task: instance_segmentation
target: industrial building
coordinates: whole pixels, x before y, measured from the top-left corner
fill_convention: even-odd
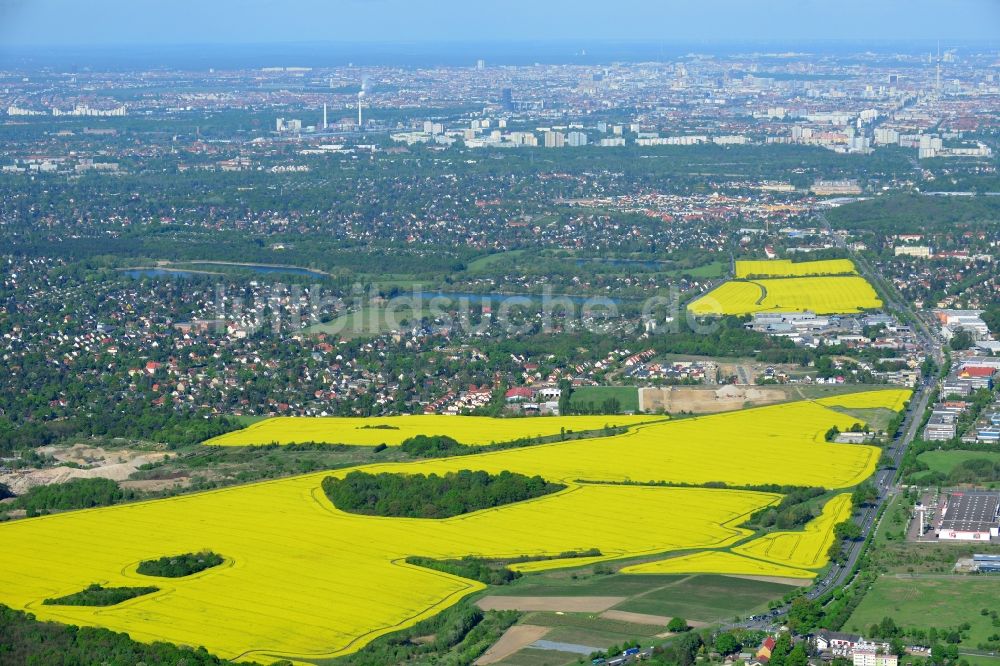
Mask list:
[[[938,540],[974,541],[989,542],[991,538],[997,538],[1000,525],[1000,492],[964,491],[952,491],[948,495],[937,531]]]
[[[1000,573],[1000,555],[973,554],[973,567],[975,572],[980,573]]]

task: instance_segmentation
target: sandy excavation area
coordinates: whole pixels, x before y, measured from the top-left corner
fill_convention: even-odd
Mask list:
[[[69,448],[50,446],[36,449],[40,455],[52,457],[60,463],[71,463],[79,466],[67,466],[63,464],[41,469],[16,470],[0,474],[0,483],[4,483],[16,494],[23,494],[33,487],[66,482],[74,479],[97,478],[105,478],[117,481],[124,481],[141,466],[148,463],[157,462],[168,456],[166,453],[128,450],[108,450],[98,447],[77,444]]]
[[[644,387],[639,389],[639,409],[650,414],[660,410],[670,413],[686,412],[700,414],[712,413],[742,409],[745,405],[758,406],[777,403],[788,399],[785,390],[780,388],[734,385],[726,385],[718,387],[697,387],[683,386],[661,387]]]

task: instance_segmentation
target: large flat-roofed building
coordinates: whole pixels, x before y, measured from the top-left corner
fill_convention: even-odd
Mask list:
[[[848,180],[819,180],[815,181],[811,189],[814,194],[822,196],[831,195],[860,195],[863,191],[857,180]]]
[[[991,538],[997,538],[1000,525],[1000,492],[964,491],[951,491],[948,496],[937,532],[939,540],[953,540],[989,542]]]
[[[945,416],[939,415],[933,415],[925,427],[924,434],[924,439],[928,441],[947,441],[957,436],[957,427],[953,419],[949,419]]]
[[[932,248],[928,246],[894,246],[894,256],[909,256],[923,258],[929,258],[932,256],[933,252]]]

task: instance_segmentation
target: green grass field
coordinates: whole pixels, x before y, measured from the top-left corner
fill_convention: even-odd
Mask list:
[[[496,253],[478,257],[467,264],[467,271],[471,273],[482,272],[488,270],[498,263],[507,259],[515,258],[524,253],[524,250],[509,250],[511,251]]]
[[[411,307],[400,307],[390,311],[386,307],[366,306],[361,309],[338,317],[330,322],[312,325],[303,330],[308,334],[314,334],[325,333],[348,339],[360,337],[374,336],[400,328],[404,321],[413,321],[413,312]]]
[[[877,431],[885,431],[890,421],[895,417],[896,413],[890,409],[880,408],[847,408],[832,406],[834,410],[859,419],[868,424],[869,427]]]
[[[664,626],[637,623],[601,618],[598,614],[580,613],[531,612],[523,618],[522,623],[527,624],[554,627],[555,629],[546,636],[546,640],[584,644],[604,648],[623,641],[644,637],[651,637],[666,630]]]
[[[682,275],[688,275],[695,278],[716,278],[724,276],[729,270],[729,264],[722,262],[712,262],[704,265],[689,269],[676,269],[666,272],[672,277],[678,277]]]
[[[794,588],[785,584],[717,575],[594,575],[580,571],[576,580],[565,572],[551,572],[526,576],[513,584],[492,589],[491,594],[510,596],[620,596],[629,598],[614,608],[621,610],[673,617],[679,616],[692,620],[710,622],[731,620],[735,615],[745,615],[766,607],[769,601],[779,599]]]
[[[599,575],[579,573],[577,579],[572,579],[572,573],[557,571],[528,575],[509,585],[501,586],[490,590],[490,594],[506,596],[631,596],[644,593],[689,578],[688,576],[640,575],[613,574],[609,575]]]
[[[961,659],[967,661],[972,666],[1000,666],[1000,656],[965,655],[961,655]]]
[[[890,542],[902,542],[905,538],[905,533],[909,523],[911,512],[910,505],[904,499],[902,495],[897,494],[892,499],[884,514],[874,539],[875,544],[883,546]]]
[[[939,630],[956,627],[964,622],[970,622],[969,638],[963,641],[960,647],[975,648],[978,643],[987,640],[988,636],[1000,632],[1000,627],[993,627],[991,617],[980,615],[983,608],[1000,611],[1000,576],[969,576],[943,575],[913,578],[884,576],[879,578],[846,623],[843,630],[863,633],[870,625],[881,621],[884,616],[892,617],[900,626],[927,629],[933,626]]]
[[[980,452],[957,450],[949,451],[929,451],[919,455],[918,460],[928,465],[931,471],[947,474],[960,464],[968,460],[979,459],[987,459],[994,463],[1000,462],[1000,452]]]
[[[637,412],[639,408],[638,395],[638,389],[634,387],[600,386],[584,386],[574,390],[571,397],[571,405],[577,409],[585,409],[591,404],[598,408],[608,399],[616,399],[619,403],[619,413],[630,412]]]
[[[265,419],[270,418],[269,416],[249,415],[243,415],[237,416],[230,417],[244,427],[251,425]]]
[[[674,617],[679,616],[686,619],[712,623],[730,620],[735,616],[766,608],[769,601],[779,599],[794,588],[778,583],[714,575],[699,575],[690,577],[677,583],[631,599],[616,607],[621,610]]]

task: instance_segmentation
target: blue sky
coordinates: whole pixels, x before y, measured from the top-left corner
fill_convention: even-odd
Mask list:
[[[0,45],[64,45],[284,43],[306,41],[355,42],[409,42],[539,40],[661,40],[689,43],[693,41],[849,39],[876,40],[991,40],[1000,44],[1000,0],[617,0],[600,2],[585,0],[0,0]]]

